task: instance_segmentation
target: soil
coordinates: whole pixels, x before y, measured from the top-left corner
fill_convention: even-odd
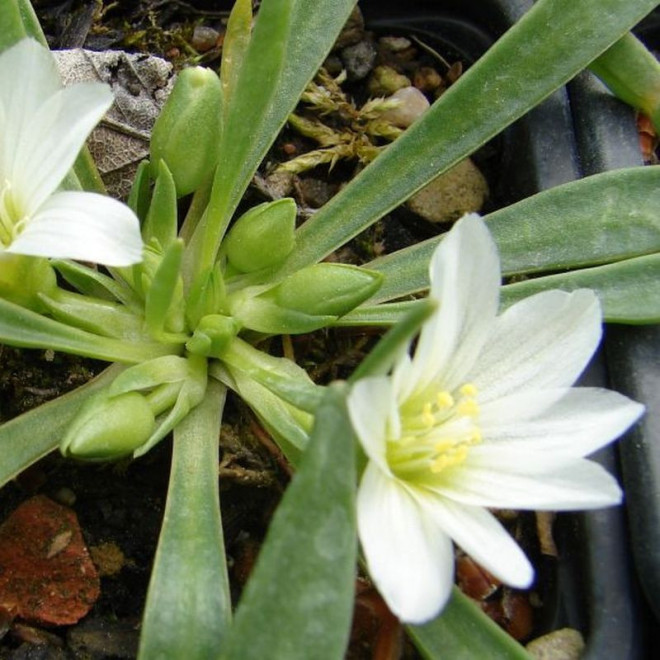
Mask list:
[[[74,463],[54,452],[3,489],[0,498],[0,521],[22,502],[38,492],[72,508],[77,514],[85,540],[101,577],[101,595],[88,616],[76,625],[51,628],[30,621],[0,623],[0,658],[132,658],[136,654],[140,619],[166,497],[170,455],[169,440],[138,461],[99,465]],[[217,66],[227,12],[215,8],[222,3],[200,0],[120,0],[105,7],[80,0],[34,0],[51,48],[125,49],[132,52],[147,52],[165,57],[178,67],[186,62],[199,61]],[[223,522],[234,596],[239,596],[270,518],[290,475],[287,465],[246,407],[230,397],[220,439],[221,450],[220,479]],[[83,383],[103,368],[99,362],[42,351],[25,351],[4,347],[0,356],[0,392],[2,422]],[[248,205],[284,194],[294,195],[304,215],[322,204],[362,167],[358,159],[344,159],[330,169],[325,164],[288,178],[285,189],[273,190],[272,172],[284,162],[318,148],[317,142],[287,127],[274,144],[245,200]],[[438,83],[425,91],[431,102],[469,62],[448,61],[434,52],[437,44],[409,41],[396,55],[356,22],[342,35],[343,45],[325,64],[332,76],[345,66],[344,49],[365,43],[376,53],[367,73],[358,80],[354,72],[342,87],[348,102],[359,108],[369,99],[365,84],[374,67],[386,63],[413,80],[423,70]],[[369,330],[340,329],[291,338],[290,348],[316,381],[323,383],[348,376],[378,336]],[[463,556],[459,564],[459,580],[466,592],[482,602],[491,615],[521,640],[530,637],[538,597],[505,589]],[[359,264],[447,229],[430,223],[403,208],[383,219],[332,258]],[[348,659],[370,658],[376,644],[395,649],[400,632],[367,582],[361,579],[357,589],[355,628]],[[488,211],[500,204],[498,174],[501,144],[494,142],[480,151],[474,159],[488,181],[491,193],[483,211]],[[525,539],[531,553],[539,555],[535,519],[510,513],[506,520],[517,537]],[[347,130],[346,118],[338,112],[323,119],[333,130]],[[407,642],[401,654],[381,657],[419,657]],[[278,340],[273,340],[273,353],[285,352]],[[300,107],[299,112],[310,118],[310,107]],[[543,560],[551,569],[552,557]],[[375,147],[387,142],[376,138]]]

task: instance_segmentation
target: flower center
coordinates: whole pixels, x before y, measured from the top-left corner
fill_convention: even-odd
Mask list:
[[[481,432],[478,424],[479,408],[477,401],[477,388],[468,382],[453,392],[443,391],[437,392],[433,400],[420,401],[416,399],[406,402],[400,410],[401,426],[401,437],[388,441],[387,452],[388,463],[395,474],[399,477],[407,480],[428,479],[429,475],[438,475],[448,469],[462,464],[468,455],[470,447],[481,442]]]
[[[0,189],[0,244],[4,247],[8,247],[19,232],[23,224],[22,222],[16,222],[20,215],[17,210],[11,189],[11,183],[6,178]]]

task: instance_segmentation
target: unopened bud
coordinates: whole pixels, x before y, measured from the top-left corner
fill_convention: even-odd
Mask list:
[[[223,246],[230,264],[237,270],[245,273],[279,265],[290,254],[294,247],[294,240],[296,212],[296,204],[292,198],[284,198],[274,202],[264,203],[249,210],[236,221],[224,241]]]
[[[237,321],[230,317],[216,314],[212,314],[202,318],[191,337],[186,344],[186,349],[191,353],[206,357],[220,357],[239,332],[241,326]]]
[[[309,314],[342,316],[352,310],[374,294],[381,285],[382,277],[380,273],[355,266],[344,264],[320,263],[299,270],[266,294],[274,299],[279,306]]]
[[[197,189],[213,171],[217,163],[221,125],[222,99],[221,83],[217,75],[209,69],[201,67],[186,68],[179,73],[175,85],[162,110],[153,128],[150,147],[152,167],[157,167],[161,159],[165,161],[175,181],[178,196],[183,196]]]
[[[105,391],[90,399],[83,405],[71,424],[60,445],[61,454],[85,460],[96,461],[117,459],[129,455],[148,440],[155,427],[155,418],[151,408],[144,396],[137,392],[128,392],[112,397]]]
[[[339,317],[349,312],[374,294],[380,286],[383,276],[379,273],[350,265],[321,263],[305,268],[293,274],[274,287],[264,292],[259,292],[259,288],[241,290],[229,298],[230,314],[239,321],[243,327],[260,332],[276,334],[296,334],[309,332],[329,325]]]

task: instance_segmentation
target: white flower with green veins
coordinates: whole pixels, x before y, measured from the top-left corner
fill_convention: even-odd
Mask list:
[[[0,252],[46,257],[81,259],[113,266],[125,266],[142,261],[142,244],[137,217],[127,206],[118,201],[96,193],[57,190],[73,164],[87,137],[113,102],[109,87],[99,83],[82,83],[63,89],[57,69],[48,50],[32,39],[25,39],[0,54]]]
[[[619,394],[601,388],[571,387],[591,358],[601,339],[601,305],[591,290],[542,292],[514,305],[498,316],[500,271],[497,249],[483,221],[474,214],[459,221],[434,253],[430,269],[431,295],[439,307],[422,329],[413,357],[406,355],[396,364],[391,375],[358,380],[348,400],[352,424],[369,459],[358,492],[358,523],[360,539],[372,577],[393,612],[405,622],[420,623],[435,617],[450,597],[454,571],[453,540],[485,568],[506,584],[523,589],[533,581],[533,569],[527,558],[489,509],[564,510],[590,509],[619,503],[622,495],[615,478],[586,456],[620,436],[642,413],[644,407]]]

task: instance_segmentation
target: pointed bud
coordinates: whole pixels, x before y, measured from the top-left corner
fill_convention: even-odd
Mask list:
[[[294,248],[294,240],[296,212],[296,204],[292,198],[284,198],[273,202],[261,204],[249,210],[236,221],[224,241],[223,248],[231,265],[238,271],[246,273],[280,265]]]
[[[296,334],[309,332],[327,326],[362,303],[374,294],[381,285],[382,277],[380,273],[349,265],[322,263],[305,268],[293,274],[274,287],[264,292],[262,287],[245,288],[231,296],[228,302],[232,315],[246,328],[270,334]]]
[[[237,321],[230,317],[216,314],[208,315],[201,319],[192,336],[186,344],[186,349],[193,354],[205,357],[221,357],[230,344],[237,335],[241,327]]]
[[[267,294],[275,300],[279,306],[309,314],[342,316],[352,310],[374,294],[380,286],[383,278],[380,273],[355,266],[344,264],[320,263],[301,269],[284,280]]]
[[[144,396],[137,392],[128,392],[112,397],[105,390],[88,400],[81,408],[69,427],[60,445],[60,450],[63,455],[91,461],[112,460],[129,455],[148,440],[155,427],[155,419],[151,408]]]
[[[156,168],[161,159],[165,161],[175,181],[178,196],[183,196],[197,189],[212,173],[217,163],[221,125],[222,101],[222,93],[220,79],[212,70],[201,67],[192,67],[179,72],[175,85],[156,122],[151,137],[151,155],[152,167]]]

